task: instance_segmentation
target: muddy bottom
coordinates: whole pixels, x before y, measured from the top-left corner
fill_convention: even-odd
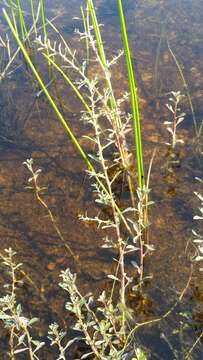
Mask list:
[[[148,359],[185,359],[195,343],[190,359],[201,359],[203,354],[201,339],[195,344],[203,329],[203,278],[193,260],[192,229],[197,229],[197,223],[193,219],[199,205],[193,191],[202,191],[195,177],[202,178],[202,164],[201,141],[195,135],[195,123],[197,128],[203,118],[203,66],[202,62],[203,48],[202,42],[203,28],[202,23],[203,9],[201,1],[163,1],[131,2],[124,5],[138,88],[142,127],[145,168],[147,172],[152,153],[156,149],[150,180],[151,198],[154,202],[149,211],[150,222],[149,239],[155,250],[145,261],[145,274],[149,277],[143,288],[143,293],[133,297],[129,290],[128,301],[134,313],[133,326],[138,322],[145,322],[160,318],[160,320],[141,327],[133,335],[134,343],[145,348]],[[89,216],[103,210],[97,206],[84,165],[49,106],[43,94],[36,96],[39,89],[21,58],[15,59],[20,68],[0,84],[0,253],[10,247],[17,252],[17,260],[23,264],[21,276],[23,283],[17,294],[27,316],[41,319],[36,326],[36,338],[46,339],[49,324],[57,321],[67,332],[70,338],[73,334],[71,328],[75,319],[64,309],[66,296],[58,285],[60,271],[69,268],[78,274],[78,285],[84,294],[92,291],[96,298],[103,289],[110,291],[111,283],[106,276],[113,272],[112,252],[101,248],[104,233],[93,224],[86,224],[79,220],[79,215],[88,211]],[[75,134],[86,151],[92,151],[91,144],[81,136],[92,133],[80,120],[81,107],[63,81],[57,77],[49,89],[59,103]],[[185,144],[178,146],[173,159],[165,143],[169,140],[168,133],[163,123],[170,118],[170,114],[165,106],[172,91],[179,90],[186,95],[181,106],[186,116],[178,131]],[[103,29],[106,49],[109,59],[122,44],[116,5],[113,0],[107,1],[96,1],[99,18],[105,25]],[[43,196],[52,212],[65,242],[79,258],[76,262],[55,230],[46,211],[26,187],[29,174],[23,162],[30,158],[34,159],[34,167],[43,169],[38,182],[45,188]],[[73,30],[78,24],[68,13],[66,0],[56,4],[50,0],[46,4],[48,17],[58,16],[55,23],[66,38],[80,54],[82,44],[74,37]],[[122,58],[113,71],[113,80],[116,96],[127,89],[127,79]],[[2,359],[8,359],[6,352],[9,340],[7,331],[1,325],[0,346]],[[67,359],[77,359],[84,351],[84,343],[72,345]],[[48,347],[49,341],[45,339],[47,347],[41,353],[41,359],[56,359],[55,349]],[[120,182],[118,192],[122,202],[130,195],[125,193],[125,186]],[[79,15],[79,2],[71,0],[73,17]],[[187,88],[183,82],[179,70],[172,54],[176,56],[185,77]],[[35,60],[41,71],[46,68],[36,53]],[[94,65],[88,69],[90,78],[98,68]],[[132,273],[130,256],[126,261],[126,265]],[[193,103],[193,113],[188,100],[188,93]],[[3,272],[0,282],[5,284],[6,276]],[[127,103],[124,110],[130,110]],[[54,38],[52,30],[49,35]],[[19,359],[27,359],[21,355]]]

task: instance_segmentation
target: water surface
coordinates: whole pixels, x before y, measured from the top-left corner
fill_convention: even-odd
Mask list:
[[[103,235],[95,226],[82,224],[77,216],[88,209],[90,215],[97,211],[91,191],[88,178],[84,175],[84,166],[54,115],[43,95],[37,98],[36,94],[38,90],[20,57],[16,60],[21,67],[7,79],[0,83],[0,163],[0,250],[11,247],[17,251],[19,260],[24,264],[24,272],[32,279],[34,286],[30,282],[28,278],[24,278],[24,285],[19,293],[19,297],[27,314],[40,317],[39,330],[41,337],[45,336],[48,324],[55,321],[68,330],[72,321],[70,316],[64,312],[64,292],[58,288],[59,274],[62,269],[69,267],[78,273],[78,283],[84,293],[91,291],[97,295],[104,287],[108,289],[110,285],[106,278],[112,268],[111,254],[101,249]],[[193,251],[191,244],[191,231],[196,225],[192,217],[197,211],[198,203],[193,193],[200,190],[200,186],[195,180],[195,176],[202,177],[202,160],[199,148],[199,143],[195,137],[193,118],[186,96],[182,106],[187,115],[179,131],[185,143],[177,149],[178,164],[171,167],[167,148],[168,134],[162,123],[171,116],[165,106],[172,90],[187,93],[174,60],[168,48],[167,39],[183,71],[194,107],[197,124],[203,119],[203,64],[201,60],[203,55],[203,24],[203,5],[201,0],[157,1],[123,1],[139,93],[145,163],[147,169],[153,150],[157,148],[151,175],[151,197],[155,203],[150,213],[151,226],[150,233],[150,241],[155,247],[155,252],[146,261],[146,272],[153,277],[144,290],[145,296],[141,303],[131,298],[131,304],[137,314],[144,320],[164,314],[176,301],[177,297],[187,284],[191,269],[191,258]],[[202,331],[203,301],[202,286],[203,280],[196,269],[182,302],[169,317],[157,326],[145,328],[137,334],[136,341],[143,344],[148,350],[150,359],[173,359],[172,347],[178,351],[177,359],[182,359],[181,346],[186,350],[190,348]],[[81,264],[77,265],[65,250],[43,209],[31,193],[25,188],[29,174],[22,164],[30,156],[34,159],[36,166],[42,169],[41,184],[46,187],[46,200],[54,214],[64,237],[75,253],[79,255]],[[68,41],[80,52],[82,44],[78,42],[74,34],[74,28],[81,25],[72,16],[79,16],[79,3],[75,0],[57,1],[48,0],[46,4],[46,13],[49,18],[56,17],[55,23]],[[95,1],[99,19],[104,24],[103,33],[107,54],[111,58],[122,45],[117,12],[117,2],[113,0]],[[89,145],[81,136],[91,130],[84,127],[80,121],[80,107],[70,91],[59,78],[56,85],[51,88],[52,94],[60,94],[64,112],[84,148],[89,149]],[[127,81],[122,58],[114,72],[115,93],[118,97],[121,91],[127,90]],[[201,359],[203,351],[199,342],[192,353],[191,359]],[[189,324],[182,339],[179,330],[183,323]],[[2,330],[1,349],[5,344],[6,332]],[[75,350],[71,351],[70,360],[77,357]],[[45,359],[53,359],[53,355],[47,351]],[[188,321],[184,320],[182,314],[188,312]],[[50,29],[50,38],[54,36]],[[93,67],[89,72],[94,73]]]

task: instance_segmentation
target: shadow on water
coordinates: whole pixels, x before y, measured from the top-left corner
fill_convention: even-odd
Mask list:
[[[87,210],[92,214],[95,210],[94,200],[89,188],[88,181],[84,174],[84,167],[49,107],[43,95],[37,97],[36,85],[30,81],[30,75],[23,66],[0,84],[0,249],[11,247],[17,251],[19,260],[24,263],[23,286],[19,295],[27,313],[40,318],[39,333],[43,339],[47,331],[47,325],[55,320],[68,331],[73,319],[64,312],[64,293],[57,287],[60,271],[68,266],[78,273],[78,281],[84,293],[90,290],[97,294],[104,288],[110,286],[106,278],[111,268],[111,254],[101,249],[102,235],[94,226],[81,224],[77,216]],[[147,165],[154,148],[157,149],[151,177],[152,198],[155,202],[150,215],[151,224],[150,239],[156,250],[146,263],[146,270],[152,277],[145,289],[143,299],[128,298],[138,317],[143,320],[161,316],[171,308],[187,284],[191,270],[191,229],[195,227],[193,217],[198,205],[193,192],[199,189],[194,176],[202,177],[202,163],[194,133],[194,126],[191,111],[186,96],[182,106],[187,115],[180,132],[186,143],[177,150],[178,164],[172,166],[166,145],[167,133],[162,123],[170,116],[165,107],[170,90],[186,92],[181,78],[167,45],[167,38],[183,70],[194,106],[197,124],[203,119],[203,50],[202,1],[167,0],[129,1],[125,0],[124,6],[138,85],[142,118],[142,128],[144,143],[144,154]],[[160,324],[143,328],[135,336],[136,343],[142,343],[149,351],[149,359],[183,359],[183,352],[191,347],[202,330],[203,308],[202,277],[195,271],[182,302]],[[42,169],[41,184],[47,188],[45,192],[46,200],[56,217],[57,222],[65,238],[75,253],[79,254],[81,265],[76,265],[54,232],[46,215],[31,193],[25,189],[28,175],[22,163],[29,157],[34,158],[36,166]],[[112,56],[113,50],[121,47],[116,1],[112,0],[95,1],[100,19],[105,23],[105,45],[108,55]],[[55,22],[66,37],[79,51],[80,43],[71,39],[77,22],[70,17],[66,1],[57,2],[49,0],[46,6],[50,17],[59,16]],[[78,104],[68,89],[64,90],[62,81],[57,79],[57,88],[62,98],[64,112],[79,139],[87,130],[81,126]],[[117,95],[120,90],[127,89],[127,82],[122,60],[114,75]],[[202,359],[201,343],[194,348],[192,359]],[[78,1],[71,0],[73,15],[79,15],[79,6]],[[6,331],[2,329],[1,350],[6,346]],[[73,348],[70,359],[76,358],[78,349]],[[45,359],[53,359],[51,353],[44,353]],[[88,148],[89,144],[81,139],[84,146]]]

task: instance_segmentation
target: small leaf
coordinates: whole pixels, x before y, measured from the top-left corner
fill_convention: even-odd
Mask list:
[[[99,340],[95,342],[95,345],[98,346],[102,345],[105,341],[106,340]]]
[[[14,351],[14,354],[17,354],[25,351],[28,350],[28,347],[24,347],[26,348],[22,348]]]
[[[174,112],[173,108],[171,104],[166,104],[166,106],[169,110],[169,112],[170,110],[173,114]]]
[[[18,345],[19,345],[24,341],[26,334],[21,335],[18,339]]]
[[[90,352],[85,354],[79,359],[83,360],[81,359],[85,359],[90,355],[95,354],[92,352]]]
[[[40,318],[33,318],[29,321],[28,325],[30,326],[40,320],[38,319]]]
[[[195,258],[195,262],[196,260],[198,262],[203,260],[203,256],[198,256]]]
[[[11,320],[12,318],[12,317],[6,314],[0,314],[0,320]]]
[[[66,349],[72,345],[75,341],[81,340],[84,338],[80,337],[74,337],[76,338],[72,339],[69,341],[68,342],[65,347],[65,349]]]
[[[154,251],[155,250],[154,245],[144,244],[145,247],[150,251]]]
[[[147,358],[145,354],[142,349],[138,348],[136,350],[136,358],[133,359],[136,360],[147,360]]]
[[[138,270],[138,273],[140,271],[140,267],[138,265],[135,261],[131,261],[131,263],[133,266],[134,267]]]
[[[172,134],[173,136],[173,130],[171,128],[167,127],[168,132]]]
[[[120,281],[116,276],[112,275],[108,275],[108,279],[109,278],[113,280],[118,281],[120,282]]]
[[[200,193],[196,192],[193,193],[203,202],[203,197]]]
[[[178,125],[184,120],[184,117],[180,117],[177,122],[177,126]]]
[[[39,343],[33,352],[34,354],[36,352],[44,346],[46,344],[43,342],[39,342]]]
[[[126,249],[133,250],[131,251],[139,250],[139,248],[132,245],[128,245],[127,244]]]

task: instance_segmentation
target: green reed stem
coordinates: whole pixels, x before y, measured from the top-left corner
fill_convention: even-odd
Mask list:
[[[87,0],[88,9],[91,17],[92,23],[94,29],[97,45],[101,60],[104,66],[106,65],[106,58],[104,50],[103,44],[99,27],[97,19],[96,14],[92,0]]]
[[[118,7],[122,33],[126,64],[127,68],[129,85],[131,98],[131,105],[133,118],[134,128],[134,139],[136,151],[137,169],[138,185],[141,190],[144,186],[144,168],[143,164],[142,145],[141,136],[140,123],[140,119],[138,103],[138,98],[136,84],[134,76],[130,50],[129,46],[124,16],[123,14],[122,1],[118,0]]]
[[[16,30],[17,33],[18,31],[16,21],[15,11],[14,8],[12,0],[9,0],[9,7],[11,11],[12,18],[15,30]]]
[[[125,152],[126,154],[125,144],[123,144],[123,139],[121,139],[122,126],[121,119],[119,114],[119,110],[117,107],[116,99],[115,99],[112,85],[110,75],[109,76],[108,64],[105,53],[99,27],[93,2],[92,0],[87,0],[87,5],[94,30],[98,53],[105,75],[106,81],[107,86],[110,92],[109,103],[110,108],[112,113],[112,126],[115,132],[117,144],[124,168],[126,168],[126,159]],[[131,176],[128,174],[127,178],[132,205],[134,208],[135,206],[134,195],[133,190],[133,186]]]
[[[105,70],[108,70],[108,66],[106,57],[104,49],[101,35],[94,6],[92,0],[87,0],[87,4],[92,23],[94,31],[97,47],[100,59],[103,66]],[[118,132],[121,127],[121,121],[117,111],[117,107],[113,92],[113,90],[110,78],[107,74],[109,73],[107,71],[105,74],[106,78],[106,82],[110,92],[110,101],[109,99],[111,109],[114,114],[113,118],[116,125]]]
[[[84,29],[85,34],[87,34],[87,31],[88,25],[87,23],[89,22],[88,12],[87,14],[87,19],[85,16],[84,10],[82,6],[80,7],[81,11],[82,17]],[[89,62],[89,40],[87,35],[86,36],[85,40],[86,42],[86,59],[88,65]],[[86,10],[88,11],[88,9]]]
[[[23,14],[20,2],[20,0],[16,0],[18,12],[19,20],[20,28],[23,41],[25,41],[25,40],[27,37],[27,32],[26,28]]]
[[[37,36],[36,21],[34,8],[33,1],[34,0],[30,0],[31,15],[32,15],[33,28],[35,36],[36,38]]]
[[[41,17],[42,22],[42,26],[45,43],[47,40],[47,34],[46,27],[45,16],[44,9],[43,0],[40,0]]]

